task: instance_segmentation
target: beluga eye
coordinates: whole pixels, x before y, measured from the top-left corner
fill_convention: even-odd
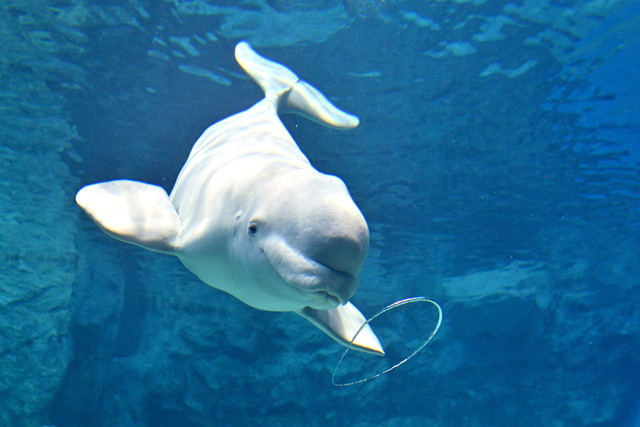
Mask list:
[[[251,220],[249,223],[247,230],[249,236],[253,236],[254,235],[258,232],[259,226],[259,222],[256,220]]]

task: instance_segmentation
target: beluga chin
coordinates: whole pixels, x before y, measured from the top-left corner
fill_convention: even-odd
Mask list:
[[[248,305],[263,310],[297,313],[340,343],[347,347],[365,319],[358,309],[349,301],[357,289],[361,270],[369,246],[369,234],[366,222],[341,179],[315,170],[279,119],[278,111],[293,111],[326,125],[342,129],[355,128],[359,123],[358,118],[340,110],[315,88],[300,79],[286,67],[260,56],[245,42],[240,42],[235,48],[235,57],[242,68],[264,91],[266,97],[250,108],[210,126],[196,142],[169,195],[159,186],[128,180],[116,180],[86,186],[77,193],[76,201],[95,223],[113,238],[151,250],[177,256],[184,265],[208,285],[231,294]],[[379,341],[368,323],[352,343],[354,349],[376,354],[385,354]]]

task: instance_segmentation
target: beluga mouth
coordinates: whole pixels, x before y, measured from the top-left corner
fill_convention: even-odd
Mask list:
[[[327,303],[320,305],[333,307],[346,303],[353,294],[357,285],[357,279],[353,275],[336,270],[324,264],[309,258],[294,249],[283,240],[275,237],[267,240],[262,250],[267,260],[276,273],[286,282],[295,288],[307,293],[318,295],[318,303]]]
[[[336,296],[326,291],[316,291],[311,293],[317,295],[323,300],[329,303],[333,306],[337,306],[343,304],[344,304],[348,301],[343,302]]]

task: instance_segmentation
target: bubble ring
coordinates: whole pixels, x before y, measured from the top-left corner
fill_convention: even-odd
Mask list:
[[[439,329],[442,321],[442,310],[438,303],[431,299],[424,297],[411,297],[395,302],[387,306],[376,313],[364,322],[351,340],[348,346],[341,357],[333,372],[331,379],[334,386],[344,387],[362,383],[372,380],[395,369],[408,361],[424,348],[433,338]],[[418,302],[426,302],[434,305],[438,311],[438,319],[431,333],[423,343],[407,357],[391,367],[381,371],[373,375],[356,381],[344,383],[335,383],[335,377],[338,369],[348,352],[352,349],[354,341],[363,328],[376,318],[386,312],[404,305]]]

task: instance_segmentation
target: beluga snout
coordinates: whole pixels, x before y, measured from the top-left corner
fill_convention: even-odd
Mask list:
[[[357,210],[358,217],[352,218],[348,216],[343,216],[340,223],[336,222],[325,227],[320,227],[317,240],[318,244],[308,248],[310,258],[323,265],[335,271],[348,275],[355,276],[359,276],[363,264],[368,250],[369,242],[369,235],[366,223]]]
[[[326,291],[338,298],[341,304],[345,304],[357,290],[361,270],[367,254],[369,243],[369,234],[366,222],[362,214],[350,197],[336,197],[318,201],[324,205],[323,219],[313,218],[313,224],[308,224],[306,233],[301,234],[300,250],[310,259],[329,270],[330,274],[335,279],[326,281]]]

